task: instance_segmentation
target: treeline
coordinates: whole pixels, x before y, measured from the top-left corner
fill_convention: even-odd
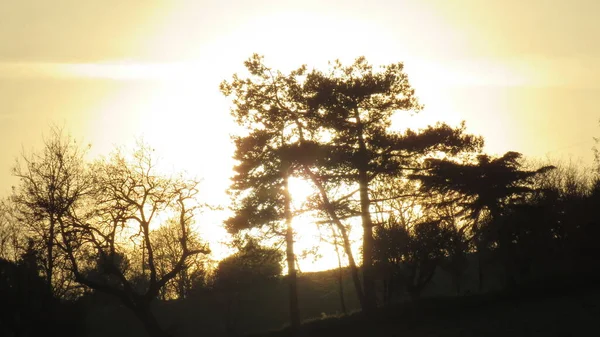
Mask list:
[[[184,299],[196,291],[223,292],[232,304],[236,294],[279,279],[282,272],[281,261],[285,261],[290,329],[298,329],[301,319],[293,220],[299,216],[309,217],[330,234],[338,255],[340,306],[345,309],[342,266],[347,264],[357,302],[366,316],[376,314],[376,308],[409,297],[417,300],[440,269],[450,274],[456,295],[464,294],[464,272],[476,262],[478,291],[485,291],[490,269],[502,269],[504,287],[514,287],[526,282],[542,282],[547,276],[597,271],[598,207],[600,199],[600,181],[595,173],[558,165],[530,165],[516,151],[493,157],[483,152],[483,138],[468,133],[464,124],[454,127],[441,123],[419,130],[391,129],[394,113],[418,113],[422,108],[400,62],[375,69],[362,57],[349,66],[334,61],[326,71],[310,70],[305,65],[287,73],[268,68],[258,54],[245,61],[247,72],[221,84],[222,94],[232,98],[231,116],[246,131],[234,136],[236,165],[230,188],[232,217],[224,223],[239,251],[211,268],[209,247],[194,231],[195,221],[201,221],[202,204],[198,202],[199,182],[181,175],[160,173],[150,148],[142,144],[134,152],[115,151],[111,156],[90,162],[85,160],[86,149],[55,128],[41,151],[22,155],[12,172],[20,181],[2,205],[0,229],[0,257],[2,261],[2,292],[14,294],[4,270],[21,270],[43,277],[30,286],[56,299],[70,300],[108,293],[135,314],[151,337],[168,335],[151,308],[155,300]],[[297,209],[289,179],[303,179],[312,186],[313,194]],[[349,233],[358,226],[362,233],[361,256],[354,256]],[[234,308],[228,312],[227,333],[236,335]],[[268,238],[273,247],[249,235],[257,230]],[[26,325],[14,318],[9,331],[18,331]]]
[[[383,299],[388,302],[398,290],[417,299],[436,273],[442,271],[450,276],[456,295],[487,291],[486,281],[496,283],[495,289],[510,289],[522,286],[543,288],[550,284],[555,287],[557,279],[576,278],[586,275],[590,276],[599,271],[598,252],[594,238],[600,228],[597,205],[600,200],[600,180],[590,171],[571,165],[543,166],[535,170],[526,170],[522,167],[527,165],[517,153],[510,152],[496,159],[482,154],[472,163],[458,163],[447,160],[429,159],[427,172],[409,175],[415,179],[399,183],[403,191],[413,191],[413,196],[388,206],[393,215],[385,220],[375,231],[377,263],[385,274]],[[477,288],[465,290],[461,286],[468,268],[477,270]],[[413,209],[415,200],[422,208],[418,213]],[[486,279],[486,273],[494,275]]]

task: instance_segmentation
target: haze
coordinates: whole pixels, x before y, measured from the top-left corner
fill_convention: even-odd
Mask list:
[[[196,1],[22,0],[0,2],[0,140],[3,148],[0,158],[0,192],[6,194],[14,182],[9,169],[21,151],[38,147],[50,124],[64,125],[75,137],[92,144],[92,155],[108,153],[115,145],[127,145],[141,136],[158,150],[164,162],[204,179],[205,197],[225,206],[233,147],[228,134],[234,131],[226,101],[218,91],[218,83],[242,69],[242,62],[254,52],[264,55],[272,67],[285,69],[301,65],[320,66],[333,59],[351,60],[363,54],[374,65],[402,61],[425,109],[418,116],[398,118],[399,127],[418,127],[440,120],[455,124],[466,119],[468,131],[485,136],[487,152],[500,154],[512,149],[534,158],[571,158],[591,163],[593,138],[598,135],[600,84],[600,27],[597,23],[600,2],[594,0],[460,1],[327,1]]]

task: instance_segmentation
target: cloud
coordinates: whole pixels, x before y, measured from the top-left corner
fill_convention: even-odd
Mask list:
[[[166,9],[167,2],[153,2],[138,0],[87,0],[83,1],[67,0],[20,0],[16,1],[0,1],[0,60],[9,61],[25,61],[92,62],[109,58],[119,58],[125,55],[135,56],[148,38],[161,23],[159,14]]]
[[[130,63],[126,62],[116,63],[65,63],[31,62],[0,62],[0,78],[30,78],[83,79],[87,78],[91,79],[130,80],[174,80],[189,77],[198,76],[202,71],[197,63]]]

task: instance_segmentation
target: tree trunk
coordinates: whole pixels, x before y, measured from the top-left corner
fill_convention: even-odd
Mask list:
[[[482,293],[483,291],[483,284],[484,280],[483,269],[482,257],[482,253],[480,249],[478,249],[477,257],[478,261],[478,289],[479,293]]]
[[[336,253],[338,264],[338,279],[339,291],[340,303],[343,314],[346,316],[347,312],[344,295],[343,278],[343,273],[340,254],[339,251],[337,237],[335,231],[332,226],[332,228],[331,228],[334,239],[334,245]]]
[[[383,305],[388,306],[392,303],[392,299],[394,295],[395,289],[395,282],[397,281],[391,268],[391,267],[387,266],[383,273],[384,277],[383,278]]]
[[[460,296],[461,290],[461,288],[460,275],[456,274],[454,276],[455,289],[457,296]]]
[[[155,316],[152,312],[150,307],[150,303],[137,303],[134,310],[135,314],[142,323],[149,337],[172,337],[162,329],[159,324]]]
[[[510,233],[504,228],[500,228],[499,239],[499,249],[504,269],[505,279],[505,288],[512,288],[517,285],[514,277],[513,266],[514,260],[513,262],[511,251],[511,240]]]
[[[178,298],[181,299],[185,299],[186,297],[186,288],[185,281],[187,277],[186,269],[185,268],[179,273],[181,273],[178,280],[176,281],[178,288],[178,293],[179,291]]]
[[[236,328],[235,326],[236,321],[235,317],[234,300],[235,295],[228,292],[224,294],[226,303],[225,314],[225,327],[227,336],[234,337],[232,336],[237,336]]]
[[[390,304],[391,300],[391,293],[390,282],[389,278],[385,278],[383,281],[383,304],[384,306],[388,306]]]
[[[340,230],[343,239],[344,249],[347,256],[355,289],[362,310],[367,310],[366,307],[365,299],[360,280],[358,269],[352,253],[350,242],[345,229],[343,226]]]
[[[292,224],[293,216],[291,209],[291,202],[292,204],[291,196],[289,192],[289,177],[286,171],[284,178],[284,195],[286,226],[286,233],[285,237],[286,241],[286,257],[288,270],[289,290],[289,303],[290,325],[295,332],[300,326],[300,318],[297,288],[297,274],[295,266],[294,241]]]
[[[367,312],[373,311],[376,307],[376,299],[375,284],[373,275],[372,254],[374,246],[374,241],[372,229],[373,225],[370,215],[370,201],[368,191],[368,179],[366,171],[361,170],[359,174],[360,186],[360,194],[361,216],[363,228],[363,241],[362,258],[363,278],[365,302],[365,308]]]
[[[304,167],[304,172],[308,175],[319,191],[321,196],[323,206],[329,215],[331,220],[338,228],[342,237],[344,250],[348,258],[348,261],[356,293],[362,310],[367,311],[366,306],[357,267],[352,252],[350,243],[346,229],[337,215],[334,207],[331,203],[325,189],[318,176],[308,169],[310,168]]]
[[[340,264],[339,268],[338,277],[339,290],[340,304],[342,312],[345,316],[347,314],[347,310],[345,302],[344,293],[343,276],[343,272]]]
[[[367,146],[363,134],[363,128],[358,109],[355,109],[355,116],[358,128],[357,130],[359,151],[358,174],[360,201],[361,216],[363,229],[362,266],[363,270],[363,285],[365,301],[365,310],[368,314],[376,308],[376,297],[374,276],[372,258],[374,243],[372,228],[373,226],[370,212],[369,181],[368,173],[369,165],[369,160]]]
[[[54,214],[50,214],[50,222],[49,235],[47,245],[47,263],[46,278],[47,286],[49,294],[54,294],[53,287],[53,282],[54,260],[53,251],[55,232],[56,220]]]

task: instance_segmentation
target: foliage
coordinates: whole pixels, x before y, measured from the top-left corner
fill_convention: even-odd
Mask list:
[[[282,256],[281,252],[276,248],[269,248],[260,246],[256,240],[251,238],[247,238],[246,243],[240,247],[238,252],[220,261],[215,271],[214,280],[214,290],[222,294],[225,301],[225,308],[224,317],[228,335],[238,335],[237,329],[240,319],[241,295],[245,292],[252,290],[264,289],[275,284],[281,274],[282,270],[281,264]]]
[[[476,163],[459,163],[446,159],[427,159],[428,172],[424,174],[419,173],[411,175],[411,178],[420,180],[425,191],[437,191],[443,193],[454,191],[468,198],[475,198],[471,203],[470,207],[474,214],[486,208],[491,212],[498,215],[504,205],[510,202],[515,202],[526,194],[534,191],[531,187],[535,176],[546,172],[554,168],[553,166],[546,166],[532,171],[520,170],[522,154],[515,152],[507,152],[503,156],[496,158],[485,155],[478,155]]]
[[[471,211],[470,215],[475,220],[472,229],[476,235],[478,241],[477,245],[480,252],[493,243],[497,244],[497,251],[505,265],[505,272],[508,285],[514,285],[513,245],[515,232],[507,222],[502,220],[502,216],[506,214],[508,205],[523,202],[527,196],[535,192],[533,185],[535,177],[553,169],[553,166],[545,166],[535,170],[522,170],[521,153],[508,152],[502,156],[495,158],[485,155],[479,155],[475,163],[467,162],[461,163],[446,159],[431,159],[427,160],[428,172],[410,175],[411,178],[419,180],[424,191],[446,194],[454,192],[458,193],[459,197],[455,202],[461,201]],[[488,210],[491,220],[487,222],[477,222],[483,210]],[[480,228],[476,225],[487,225]]]
[[[237,124],[244,128],[246,132],[233,138],[236,148],[234,157],[239,163],[233,168],[236,173],[232,180],[233,209],[236,214],[225,223],[227,228],[232,234],[244,229],[267,226],[275,233],[285,237],[286,257],[290,290],[290,319],[292,326],[296,327],[300,325],[297,291],[296,255],[294,249],[294,232],[292,227],[293,211],[292,197],[289,190],[289,179],[294,173],[293,160],[286,155],[285,150],[300,137],[304,137],[305,120],[298,117],[307,112],[301,98],[303,94],[301,80],[306,74],[306,67],[302,66],[286,75],[278,71],[274,71],[264,65],[262,57],[255,54],[244,63],[249,75],[244,79],[235,74],[231,82],[224,81],[220,87],[223,94],[227,96],[234,96],[231,113]]]
[[[82,332],[83,314],[79,308],[73,303],[61,302],[54,298],[45,282],[45,279],[39,276],[36,266],[32,266],[31,257],[36,261],[35,253],[29,250],[17,264],[0,258],[0,297],[2,301],[0,308],[0,334],[8,336],[45,335],[80,336]]]
[[[278,192],[287,190],[274,183],[291,174],[297,174],[311,180],[317,191],[317,204],[341,233],[351,269],[356,269],[347,238],[346,227],[341,221],[348,217],[360,216],[364,232],[362,252],[364,296],[357,275],[354,280],[365,311],[375,305],[373,276],[371,272],[373,243],[370,190],[372,181],[381,175],[397,176],[404,169],[418,163],[420,157],[439,152],[453,154],[479,149],[483,143],[480,138],[465,134],[464,126],[454,129],[442,123],[417,132],[409,130],[404,133],[390,131],[392,116],[399,111],[417,111],[421,108],[400,62],[375,69],[362,56],[349,66],[344,66],[338,61],[331,63],[328,71],[313,70],[308,72],[306,66],[302,66],[286,75],[273,71],[265,66],[261,57],[255,55],[246,62],[247,69],[257,81],[235,77],[232,83],[225,82],[220,86],[225,95],[235,95],[233,114],[238,123],[249,130],[248,135],[236,139],[237,150],[236,157],[243,163],[236,167],[236,190],[248,190],[248,186],[254,188],[246,194],[237,211],[238,217],[228,225],[241,228],[257,219],[262,225],[286,212],[276,200],[285,200],[285,195],[278,197]],[[353,192],[343,197],[342,203],[331,195],[332,187],[340,185]]]
[[[56,299],[100,292],[114,296],[141,321],[151,336],[166,336],[152,304],[188,306],[194,301],[205,301],[212,312],[225,296],[227,302],[229,334],[238,334],[237,323],[259,315],[253,312],[246,318],[232,316],[232,303],[249,312],[244,299],[272,305],[276,317],[282,316],[280,298],[264,298],[287,282],[292,330],[300,324],[298,293],[306,296],[308,288],[328,288],[327,296],[336,292],[332,286],[309,276],[300,291],[296,285],[293,216],[309,211],[319,224],[331,225],[335,244],[344,248],[349,267],[343,270],[338,251],[338,281],[340,300],[345,309],[344,274],[348,271],[359,305],[368,314],[376,313],[376,277],[382,276],[386,305],[401,286],[414,299],[439,286],[435,277],[450,279],[456,294],[460,296],[462,279],[472,280],[475,260],[482,291],[483,268],[503,270],[508,285],[527,284],[539,285],[547,279],[590,278],[600,270],[598,249],[600,189],[598,176],[571,166],[525,165],[521,154],[512,151],[496,157],[481,153],[483,138],[468,134],[464,123],[455,128],[441,122],[420,130],[391,130],[393,117],[398,112],[416,113],[422,109],[401,62],[375,68],[362,57],[347,66],[335,60],[327,70],[309,70],[305,64],[286,74],[267,67],[262,57],[255,55],[245,62],[247,73],[220,84],[222,93],[233,98],[231,114],[243,131],[234,136],[236,167],[230,190],[234,214],[224,225],[234,236],[254,228],[270,228],[270,233],[285,238],[288,275],[281,279],[283,253],[249,238],[235,254],[220,261],[214,273],[213,287],[206,287],[208,247],[192,229],[202,205],[196,201],[200,183],[178,175],[167,176],[159,171],[151,148],[141,144],[132,154],[118,151],[89,165],[84,160],[87,150],[57,128],[53,128],[41,151],[21,154],[12,171],[19,181],[9,198],[0,204],[0,292],[5,303],[1,334],[55,333],[75,321],[54,322],[73,314]],[[293,177],[311,181],[314,192],[300,210],[294,208],[288,183]],[[362,280],[348,239],[351,225],[362,224]],[[303,303],[308,313],[320,312],[318,304]],[[191,291],[204,286],[203,291],[190,298]]]
[[[348,200],[353,202],[355,211],[360,215],[363,229],[362,255],[365,309],[373,308],[375,304],[374,281],[372,266],[373,243],[372,196],[375,181],[386,176],[401,176],[404,170],[416,167],[422,157],[441,152],[453,155],[466,151],[478,150],[482,144],[482,139],[464,133],[464,126],[454,129],[442,123],[419,131],[408,130],[403,133],[390,131],[392,116],[399,111],[417,111],[421,108],[401,63],[391,64],[376,70],[363,58],[358,58],[353,64],[346,66],[334,61],[328,73],[315,71],[307,75],[306,83],[308,103],[315,117],[328,136],[321,146],[320,155],[315,164],[319,176],[309,175],[315,184],[323,184],[316,179],[327,180],[331,183],[342,183],[347,185],[349,191],[358,191],[358,198]]]
[[[400,222],[393,216],[388,219],[386,223],[376,228],[374,238],[375,236],[374,254],[375,262],[383,268],[389,270],[387,283],[388,287],[388,293],[384,295],[388,298],[392,296],[392,291],[398,286],[404,287],[407,293],[413,298],[418,298],[425,287],[432,279],[437,267],[447,255],[450,234],[441,220],[435,220],[408,224]]]
[[[227,290],[238,290],[242,288],[275,280],[281,275],[282,269],[281,264],[282,256],[278,249],[262,247],[253,239],[249,239],[245,245],[241,247],[238,252],[220,261],[215,273],[215,288]]]

